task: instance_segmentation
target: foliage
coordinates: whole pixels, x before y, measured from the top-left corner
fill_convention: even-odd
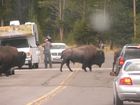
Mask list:
[[[92,32],[92,31],[89,27],[87,23],[88,22],[82,21],[84,20],[79,20],[78,22],[77,20],[74,26],[73,33],[75,40],[77,44],[86,44],[93,43],[97,40],[95,40],[96,38],[95,34],[96,36],[96,34]]]
[[[130,2],[130,0],[126,1],[127,0],[114,0],[111,5],[111,9],[110,11],[112,23],[110,32],[110,36],[111,40],[117,44],[121,44],[122,45],[126,43],[130,43],[132,38],[133,32],[133,19],[131,13],[130,14],[131,9],[128,5]]]
[[[110,42],[114,44],[120,44],[122,45],[128,43],[135,42],[139,42],[140,38],[140,30],[139,32],[140,24],[140,12],[137,10],[140,10],[140,0],[136,0],[137,26],[137,32],[136,39],[133,39],[133,0],[1,0],[0,3],[0,18],[1,24],[4,23],[4,25],[8,25],[10,20],[20,20],[22,24],[23,23],[27,21],[33,21],[37,23],[39,28],[40,41],[41,39],[42,41],[44,37],[49,34],[53,39],[53,41],[60,41],[60,28],[64,29],[63,36],[64,34],[62,42],[70,43],[83,44],[88,44],[92,43],[95,44],[99,42],[97,41],[101,39],[105,42]],[[103,11],[104,15],[108,14],[109,15],[109,19],[110,25],[109,29],[101,32],[97,30],[96,30],[90,25],[91,21],[90,19],[91,15],[95,15],[98,11]]]
[[[5,20],[9,20],[10,16],[12,13],[12,5],[10,4],[13,4],[13,0],[1,0],[0,3],[0,20],[2,25],[4,25],[4,22],[8,22]]]

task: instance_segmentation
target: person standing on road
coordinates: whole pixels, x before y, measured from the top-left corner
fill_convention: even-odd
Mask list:
[[[99,48],[103,50],[104,49],[104,45],[103,41],[100,41],[99,44]]]
[[[50,51],[51,47],[51,42],[48,37],[45,39],[45,43],[43,43],[44,51],[44,56],[45,60],[44,58],[45,68],[47,68],[48,66],[48,62],[49,64],[49,66],[51,69],[52,67],[51,55]]]

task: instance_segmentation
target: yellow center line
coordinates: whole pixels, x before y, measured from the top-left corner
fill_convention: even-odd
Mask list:
[[[76,73],[72,72],[58,85],[60,86],[58,86],[51,91],[49,93],[45,94],[37,99],[32,101],[33,102],[31,102],[25,105],[41,105],[41,104],[43,101],[48,100],[53,97],[58,93],[63,90],[63,89],[67,87],[67,86],[64,85],[64,84],[72,79],[72,75],[75,74],[76,75],[79,70],[75,71],[75,72]]]

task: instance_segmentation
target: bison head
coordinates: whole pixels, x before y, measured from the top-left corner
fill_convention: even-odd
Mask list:
[[[20,68],[25,64],[26,54],[25,52],[18,52],[17,61],[17,66]]]
[[[104,51],[101,50],[97,50],[96,57],[95,55],[96,60],[95,63],[100,67],[101,67],[105,60],[105,56]]]

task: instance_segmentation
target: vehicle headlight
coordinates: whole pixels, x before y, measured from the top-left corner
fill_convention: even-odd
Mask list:
[[[31,52],[27,52],[26,55],[27,57],[31,57],[32,56]]]

